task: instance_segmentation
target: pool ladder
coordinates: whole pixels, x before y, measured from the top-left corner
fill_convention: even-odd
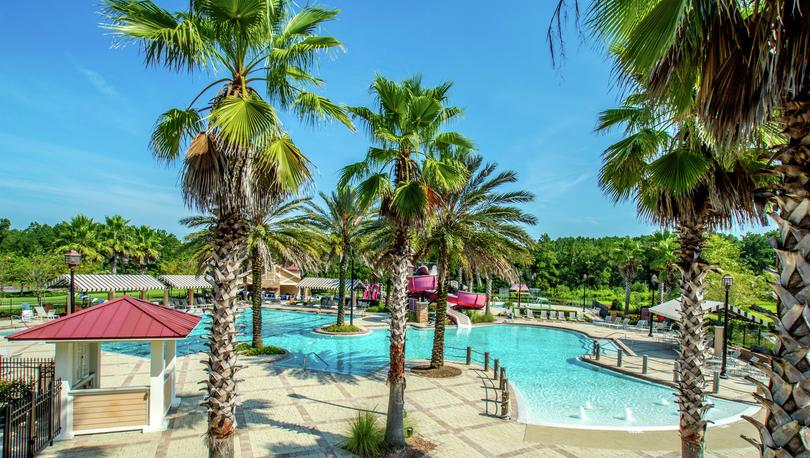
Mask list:
[[[315,356],[324,366],[328,368],[330,366],[329,365],[318,353],[314,352],[310,352],[305,355],[303,369],[307,370],[307,360],[308,362],[310,356]]]

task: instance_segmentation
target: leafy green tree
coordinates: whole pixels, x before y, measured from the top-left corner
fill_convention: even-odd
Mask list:
[[[43,303],[42,299],[43,295],[47,289],[47,285],[59,274],[65,269],[63,258],[60,255],[44,254],[36,254],[16,260],[20,263],[18,272],[24,276],[20,279],[28,285],[37,298],[37,302],[40,307]]]
[[[321,25],[335,17],[338,12],[310,6],[298,8],[291,2],[282,0],[233,1],[229,0],[193,0],[183,11],[169,12],[148,1],[106,0],[104,12],[108,19],[106,26],[123,42],[133,41],[141,46],[147,66],[162,66],[180,72],[194,72],[196,82],[202,76],[210,80],[186,106],[168,110],[158,118],[149,146],[157,159],[172,162],[182,158],[182,189],[187,205],[214,216],[214,254],[212,263],[214,304],[209,348],[207,392],[204,402],[208,409],[208,444],[210,456],[234,456],[237,355],[235,351],[234,315],[240,275],[238,266],[246,250],[247,220],[251,206],[260,200],[294,192],[311,178],[308,159],[284,130],[278,116],[279,109],[291,111],[295,116],[309,122],[333,118],[351,127],[349,119],[340,106],[308,89],[324,82],[310,73],[320,52],[342,45],[336,38],[318,34]]]
[[[745,263],[756,273],[760,273],[775,265],[776,261],[776,256],[770,241],[778,236],[776,231],[771,231],[765,234],[755,233],[749,233],[744,235],[740,240],[741,248],[741,260]]]
[[[389,401],[386,428],[386,442],[395,449],[404,445],[403,423],[405,378],[404,365],[404,353],[407,302],[406,289],[407,278],[411,273],[413,257],[411,242],[414,228],[423,225],[437,204],[437,186],[449,189],[459,188],[465,179],[463,166],[456,161],[438,157],[436,153],[450,147],[472,148],[472,144],[459,133],[441,131],[444,124],[461,113],[460,108],[446,106],[450,82],[434,87],[424,87],[419,76],[398,83],[377,75],[370,89],[375,100],[374,109],[363,107],[350,107],[351,114],[364,125],[371,136],[374,146],[370,147],[364,161],[349,165],[343,169],[341,181],[343,185],[359,180],[358,191],[363,202],[381,201],[381,213],[391,226],[390,253],[392,279],[390,341],[390,366],[387,378],[389,386]]]
[[[345,323],[345,312],[347,272],[349,260],[353,252],[360,252],[359,247],[363,246],[364,242],[362,238],[369,230],[371,222],[368,202],[364,202],[357,189],[349,185],[345,185],[330,194],[320,193],[325,206],[312,205],[308,216],[316,226],[324,240],[327,257],[325,262],[329,263],[338,258],[338,310],[336,322],[339,326]],[[355,285],[351,285],[349,289],[353,289]]]
[[[472,155],[463,160],[466,170],[466,179],[461,188],[447,189],[437,185],[439,202],[425,229],[426,237],[422,243],[428,252],[437,258],[437,292],[435,330],[430,368],[440,368],[444,366],[444,335],[449,283],[447,272],[451,260],[470,276],[473,271],[483,271],[509,279],[517,278],[512,262],[528,256],[532,242],[531,238],[521,225],[535,225],[537,220],[514,205],[529,202],[535,197],[527,191],[503,191],[503,186],[517,182],[517,174],[513,171],[497,172],[497,163],[484,163],[480,156]]]
[[[152,266],[159,259],[161,248],[161,237],[150,226],[142,225],[132,229],[132,249],[131,253],[134,260],[137,264],[141,274],[145,273],[148,267]]]
[[[533,263],[531,271],[534,276],[535,280],[533,287],[539,288],[544,291],[548,291],[558,284],[559,280],[559,272],[558,267],[559,263],[555,244],[548,234],[544,234],[534,243],[533,256]]]

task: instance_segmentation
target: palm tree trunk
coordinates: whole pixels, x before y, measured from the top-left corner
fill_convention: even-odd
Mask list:
[[[262,290],[262,276],[264,268],[264,264],[259,251],[254,249],[251,255],[251,263],[252,285],[251,289],[252,301],[252,346],[255,348],[260,348],[263,346],[262,337],[262,312],[261,308],[262,300],[261,296]]]
[[[392,288],[392,281],[391,277],[392,273],[391,271],[386,272],[385,289],[386,287],[384,302],[385,310],[389,310],[391,292]]]
[[[209,457],[234,457],[234,439],[236,428],[234,408],[237,393],[235,376],[238,370],[235,348],[236,333],[235,324],[236,301],[238,293],[238,275],[244,238],[243,222],[237,213],[221,213],[217,215],[213,244],[213,258],[211,264],[211,271],[213,278],[213,293],[214,299],[208,357],[206,368],[208,374],[206,399],[203,404],[208,408],[208,435]]]
[[[682,274],[680,282],[682,297],[680,328],[678,332],[679,349],[678,353],[679,373],[678,390],[676,394],[680,412],[680,429],[682,457],[687,458],[703,457],[706,427],[705,413],[711,405],[705,401],[704,347],[703,310],[703,292],[705,278],[711,267],[702,259],[701,252],[705,243],[703,223],[689,221],[681,223],[678,229],[680,240],[680,258],[677,265]]]
[[[337,325],[343,325],[345,321],[345,308],[346,290],[345,288],[347,272],[347,262],[346,249],[344,249],[340,257],[339,268],[339,287],[338,300]]]
[[[438,256],[437,277],[437,294],[436,309],[435,328],[430,366],[433,369],[443,368],[444,363],[444,345],[445,325],[447,309],[447,300],[448,296],[447,283],[447,267],[448,263],[447,248],[443,244],[439,248]]]
[[[406,383],[405,376],[405,337],[407,317],[407,299],[406,290],[408,277],[411,272],[411,251],[407,236],[407,228],[400,225],[396,229],[394,237],[394,248],[395,258],[392,270],[393,283],[390,309],[390,365],[387,378],[387,382],[389,386],[389,400],[387,414],[385,437],[386,442],[390,447],[397,448],[404,446],[404,395]]]
[[[659,304],[663,303],[664,301],[664,293],[666,280],[666,276],[663,275],[663,273],[662,273],[662,277],[659,284]]]
[[[488,271],[486,274],[486,303],[485,314],[488,315],[491,313],[490,306],[492,294],[492,280],[491,275]]]
[[[630,281],[629,279],[625,279],[625,302],[624,313],[625,315],[629,314],[629,308],[631,296],[631,288]]]
[[[457,283],[458,291],[460,291],[463,289],[462,287],[463,279],[463,270],[461,266],[459,266],[458,269],[457,276],[458,276],[457,280],[458,284]]]
[[[110,262],[110,267],[111,265],[110,272],[112,274],[117,274],[117,255],[115,254],[111,257]]]
[[[777,315],[774,319],[776,327],[776,340],[775,355],[768,366],[758,365],[770,378],[768,386],[758,383],[759,389],[755,396],[766,412],[764,425],[752,418],[745,418],[759,429],[761,442],[760,453],[764,456],[805,456],[810,448],[810,419],[805,412],[810,408],[810,398],[807,394],[810,389],[810,363],[805,356],[810,350],[808,317],[810,297],[807,293],[810,251],[805,247],[810,236],[810,182],[807,171],[810,164],[810,86],[806,86],[796,97],[785,103],[777,120],[784,125],[788,143],[775,148],[782,152],[777,158],[781,164],[776,169],[781,178],[776,211],[770,215],[780,229],[773,242],[777,253],[776,269],[779,274],[772,286],[777,294]]]

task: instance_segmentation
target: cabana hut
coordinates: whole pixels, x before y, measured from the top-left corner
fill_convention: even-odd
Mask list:
[[[166,287],[152,276],[146,275],[114,274],[75,274],[75,292],[80,293],[106,292],[108,300],[112,300],[115,292],[139,292],[139,296],[141,300],[146,300],[146,291],[153,290],[162,290]],[[70,288],[70,275],[66,274],[59,277],[48,286],[53,289]]]
[[[298,284],[299,295],[303,295],[303,297],[310,297],[313,291],[327,291],[331,293],[339,291],[339,279],[316,277],[305,277]],[[365,284],[362,280],[355,279],[354,284],[352,285],[351,280],[347,279],[344,284],[345,290],[349,290],[353,286],[355,291],[361,291],[365,289]]]
[[[203,277],[192,275],[162,275],[157,278],[165,285],[163,300],[163,305],[170,307],[169,288],[187,289],[187,296],[188,306],[194,306],[194,295],[196,290],[208,290],[212,289],[212,285]]]
[[[61,399],[61,416],[62,432],[59,438],[70,438],[74,435],[130,430],[155,431],[165,430],[167,424],[165,417],[170,407],[179,405],[180,401],[176,394],[176,342],[187,337],[200,321],[201,317],[125,296],[16,333],[6,337],[11,341],[43,341],[55,344],[55,377],[62,380]],[[104,385],[101,369],[101,346],[102,342],[148,342],[150,346],[150,368],[148,385],[117,387]]]

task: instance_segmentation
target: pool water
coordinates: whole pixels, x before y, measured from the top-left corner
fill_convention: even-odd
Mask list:
[[[588,351],[590,340],[581,334],[559,329],[512,325],[475,327],[464,335],[449,327],[446,337],[446,355],[447,359],[464,360],[467,345],[480,352],[488,351],[507,368],[507,376],[518,392],[519,404],[518,421],[527,423],[571,427],[641,430],[678,428],[678,413],[672,388],[627,376],[582,362],[577,358]],[[291,357],[277,364],[284,366],[365,376],[388,365],[388,329],[378,329],[365,336],[339,337],[316,334],[311,329],[334,321],[334,316],[270,310],[264,309],[264,343],[280,346],[290,351]],[[405,354],[408,359],[425,359],[431,356],[433,330],[408,329]],[[736,419],[740,414],[753,412],[757,409],[747,404],[711,398],[714,407],[708,411],[708,419],[720,424]],[[189,338],[178,344],[178,355],[205,351],[205,333],[211,318],[206,317]],[[148,344],[134,343],[103,344],[105,350],[145,356],[149,354]],[[239,340],[250,340],[251,311],[247,311],[238,318],[238,324],[243,333]],[[482,357],[476,353],[476,360],[480,363]]]

